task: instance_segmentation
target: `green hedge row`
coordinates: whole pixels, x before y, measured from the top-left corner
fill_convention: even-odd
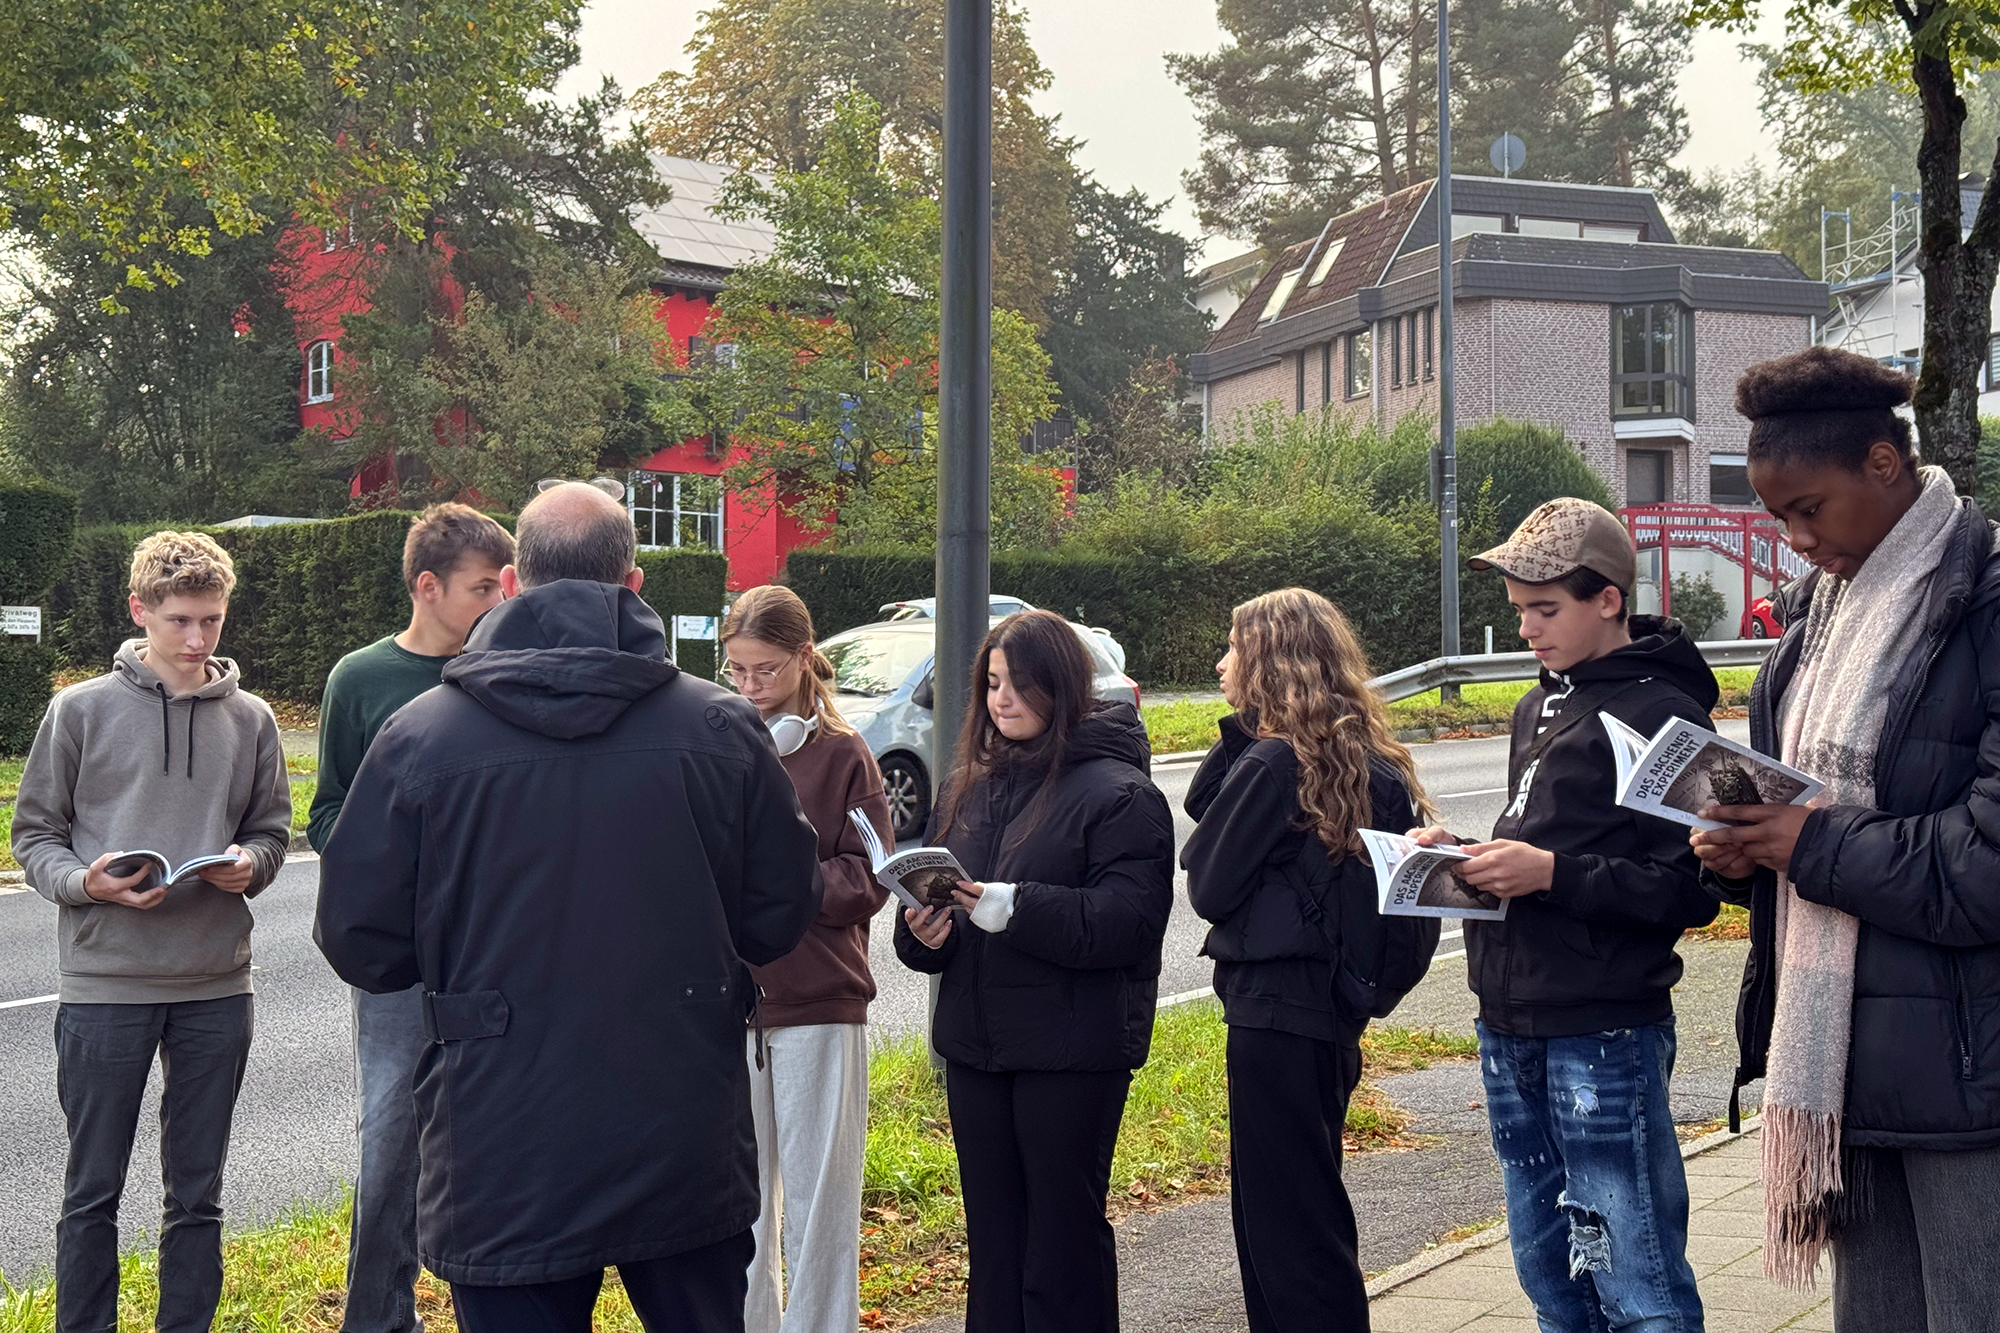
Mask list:
[[[316,704],[331,666],[344,654],[406,626],[410,607],[401,576],[402,545],[412,514],[385,510],[349,518],[257,528],[204,529],[232,555],[238,577],[221,651],[241,664],[245,687],[274,699]],[[84,529],[77,534],[68,567],[52,593],[52,644],[65,666],[103,670],[120,644],[134,634],[126,607],[131,552],[137,541],[160,525],[123,525]],[[647,552],[645,597],[662,614],[717,615],[723,602],[726,566],[722,557],[705,553]],[[713,676],[713,645],[702,645],[688,668]]]
[[[77,499],[71,494],[34,482],[0,481],[0,604],[43,606],[50,586],[55,582],[69,553],[77,515]],[[26,639],[0,639],[0,754],[19,754],[29,750],[50,696],[55,654],[48,646],[49,625],[45,607],[42,645]]]
[[[1193,554],[1123,557],[1091,552],[999,553],[992,558],[991,588],[1111,632],[1127,650],[1127,672],[1147,686],[1208,684],[1214,680],[1214,664],[1226,645],[1231,608],[1244,599],[1275,588],[1300,584],[1322,592],[1349,614],[1376,670],[1388,670],[1438,655],[1438,592],[1436,539],[1382,515],[1356,511],[1292,526],[1218,558]],[[821,636],[877,619],[877,607],[888,601],[929,594],[934,584],[932,556],[921,551],[871,550],[840,552],[800,549],[789,556],[783,578],[808,603]],[[1470,615],[1491,615],[1483,599],[1473,599],[1465,608]]]
[[[676,663],[688,673],[713,681],[720,665],[716,640],[673,639],[676,615],[715,617],[718,629],[726,596],[727,558],[718,553],[671,550],[640,551],[637,562],[645,575],[640,594],[665,620]]]

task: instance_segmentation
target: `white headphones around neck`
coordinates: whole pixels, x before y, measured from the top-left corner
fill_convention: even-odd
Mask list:
[[[798,751],[815,733],[819,725],[817,716],[809,718],[790,713],[781,713],[764,720],[780,755],[788,756]]]

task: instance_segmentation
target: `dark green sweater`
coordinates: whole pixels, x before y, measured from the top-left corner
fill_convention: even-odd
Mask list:
[[[443,667],[452,658],[415,655],[397,645],[393,634],[344,656],[329,674],[321,703],[317,789],[309,813],[307,836],[315,851],[323,851],[367,749],[383,724],[402,706],[440,683]]]

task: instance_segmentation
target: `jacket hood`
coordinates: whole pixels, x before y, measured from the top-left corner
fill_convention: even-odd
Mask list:
[[[1151,755],[1150,742],[1142,720],[1136,709],[1129,703],[1101,701],[1072,729],[1063,762],[1066,768],[1100,758],[1115,759],[1131,765],[1144,772],[1149,770]]]
[[[1576,684],[1649,678],[1660,679],[1683,692],[1704,711],[1712,710],[1720,696],[1716,680],[1694,641],[1677,619],[1637,614],[1628,620],[1633,642],[1606,655],[1578,665],[1565,675],[1543,670],[1542,683],[1551,689],[1562,689],[1567,682]]]
[[[476,624],[463,653],[444,666],[443,681],[458,687],[507,723],[561,740],[592,736],[609,729],[633,703],[679,675],[677,667],[666,660],[666,636],[661,618],[628,588],[586,581],[561,580],[526,591],[492,609]]]
[[[164,685],[162,678],[139,654],[147,645],[143,637],[124,641],[113,658],[112,673],[123,681],[148,695],[159,695]],[[190,695],[173,695],[170,690],[167,697],[209,700],[223,698],[236,692],[240,684],[240,671],[234,659],[212,656],[205,666],[207,681]]]

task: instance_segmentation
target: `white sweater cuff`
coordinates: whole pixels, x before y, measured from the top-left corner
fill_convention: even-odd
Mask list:
[[[1003,882],[989,882],[984,885],[981,896],[969,915],[972,924],[990,933],[999,933],[1005,930],[1014,912],[1016,896],[1016,884]]]

